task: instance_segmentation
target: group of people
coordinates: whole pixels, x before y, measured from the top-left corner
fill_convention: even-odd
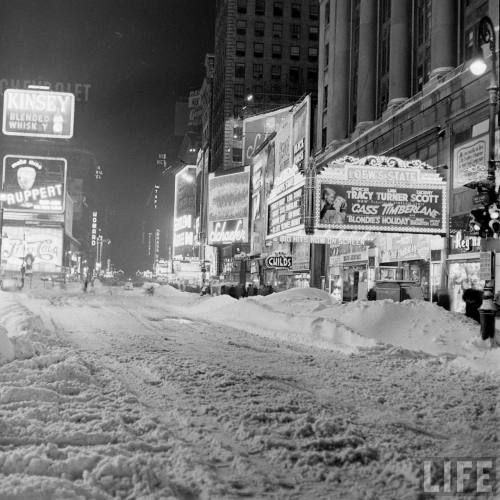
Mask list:
[[[262,285],[258,287],[254,284],[248,284],[246,288],[242,283],[234,285],[222,285],[220,289],[220,295],[225,295],[226,294],[234,298],[238,299],[247,297],[260,295],[267,296],[275,291],[270,284]],[[212,295],[212,287],[207,281],[202,287],[200,295]]]

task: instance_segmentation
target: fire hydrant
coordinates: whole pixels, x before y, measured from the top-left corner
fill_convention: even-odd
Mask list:
[[[482,304],[478,310],[480,316],[481,336],[484,341],[490,337],[491,347],[495,347],[496,344],[495,339],[495,319],[497,310],[497,306],[493,299],[493,294],[491,290],[485,289],[484,291]]]

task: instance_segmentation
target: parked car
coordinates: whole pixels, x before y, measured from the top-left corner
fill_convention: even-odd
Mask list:
[[[125,284],[124,287],[125,290],[133,290],[133,283],[131,279],[128,279]]]

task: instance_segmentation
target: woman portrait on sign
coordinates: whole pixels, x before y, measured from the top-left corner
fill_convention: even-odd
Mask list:
[[[346,213],[346,202],[345,198],[338,196],[333,188],[325,186],[322,191],[320,215],[320,222],[328,224],[341,224],[345,223]]]

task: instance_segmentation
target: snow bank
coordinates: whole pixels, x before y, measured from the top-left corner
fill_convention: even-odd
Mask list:
[[[489,343],[480,340],[479,325],[462,314],[450,312],[432,303],[415,300],[396,302],[391,300],[369,301],[358,301],[346,304],[336,304],[327,293],[316,289],[307,288],[289,290],[267,296],[250,297],[238,301],[226,295],[206,298],[197,302],[186,303],[190,313],[202,318],[276,340],[292,342],[354,354],[361,348],[369,348],[381,344],[387,344],[418,352],[439,356],[455,357],[454,365],[483,371],[500,372],[500,349],[491,350]]]
[[[292,342],[349,353],[357,352],[359,347],[373,347],[377,343],[372,339],[363,337],[347,326],[342,324],[334,318],[326,318],[315,315],[315,311],[322,311],[331,304],[331,300],[327,294],[318,290],[312,290],[308,293],[302,289],[283,292],[276,295],[251,297],[238,301],[226,295],[207,299],[190,308],[190,313],[211,321],[222,323],[258,335],[281,341]]]

